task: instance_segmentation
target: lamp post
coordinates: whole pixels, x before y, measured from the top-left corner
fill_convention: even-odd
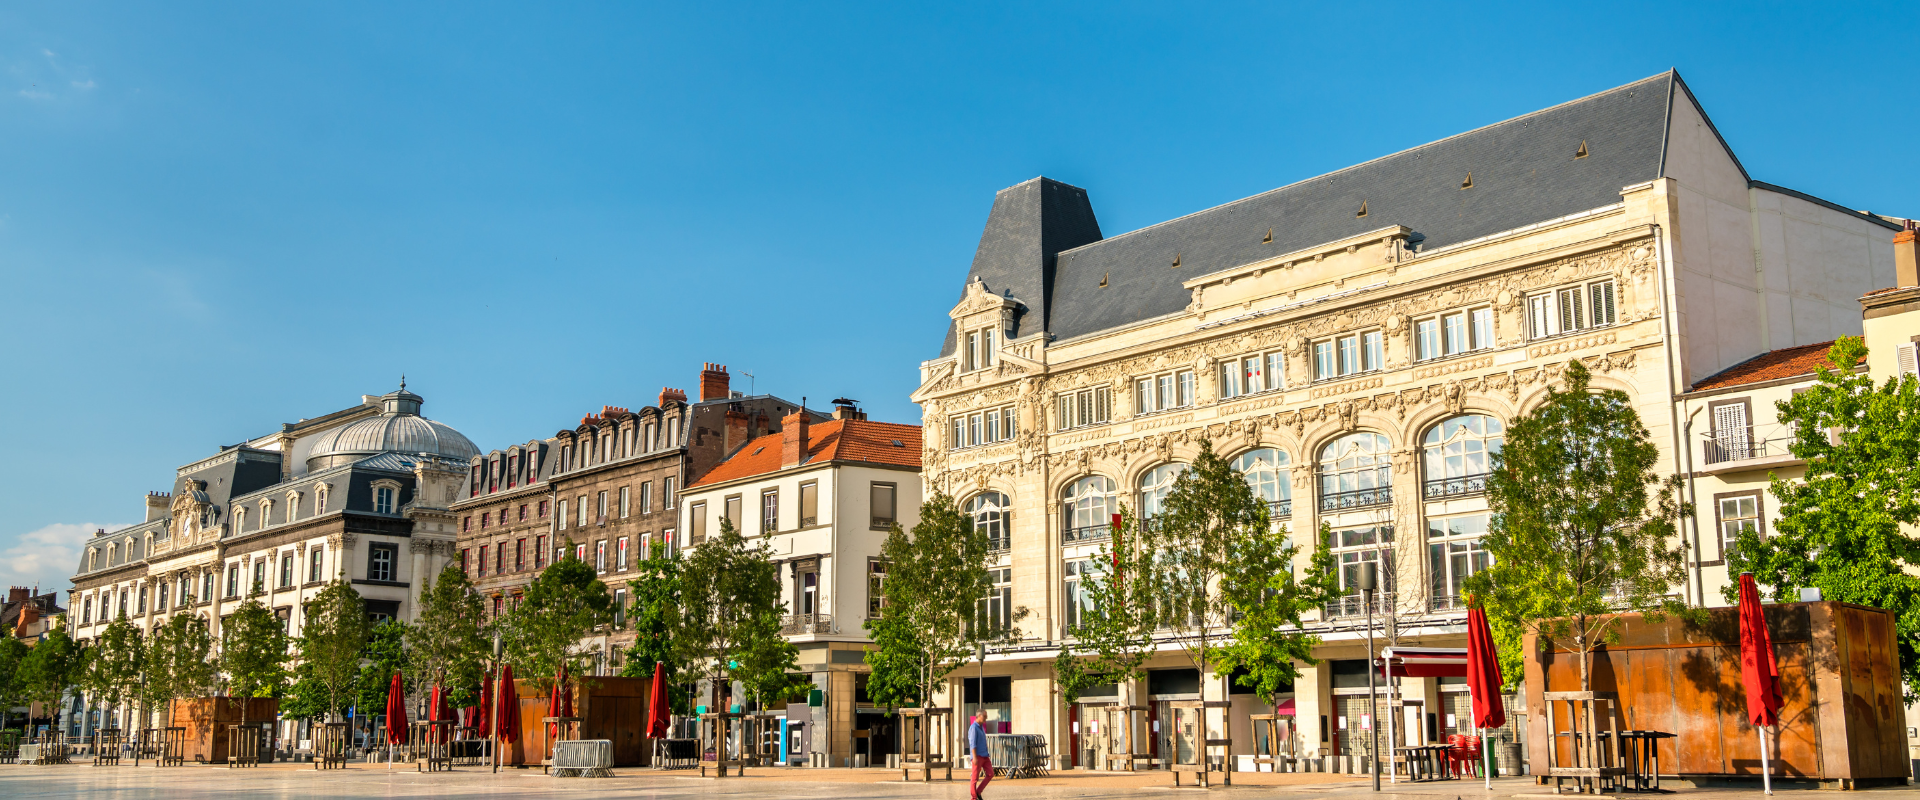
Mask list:
[[[493,633],[492,644],[492,653],[494,665],[494,677],[492,689],[494,696],[493,703],[489,704],[489,708],[494,718],[487,721],[490,735],[491,771],[497,775],[499,766],[499,721],[501,714],[499,706],[501,694],[499,665],[503,651],[501,632],[496,628]]]
[[[1369,756],[1372,763],[1368,766],[1372,774],[1373,790],[1378,793],[1381,788],[1379,772],[1379,746],[1377,721],[1372,718],[1378,713],[1373,628],[1373,610],[1374,596],[1377,584],[1377,564],[1370,562],[1360,564],[1356,580],[1356,587],[1361,593],[1367,619],[1367,654],[1366,665],[1369,691],[1368,732],[1370,739]]]

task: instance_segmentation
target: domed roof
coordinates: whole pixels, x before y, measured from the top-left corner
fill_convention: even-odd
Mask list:
[[[424,398],[405,390],[403,382],[401,390],[382,396],[383,411],[380,415],[320,434],[314,440],[307,456],[309,470],[323,469],[384,452],[433,455],[464,462],[479,454],[477,447],[465,436],[449,426],[420,416],[419,410]]]

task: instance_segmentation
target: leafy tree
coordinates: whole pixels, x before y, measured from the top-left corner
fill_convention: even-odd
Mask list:
[[[1209,440],[1202,440],[1199,455],[1176,479],[1159,514],[1142,526],[1141,546],[1152,556],[1145,577],[1160,613],[1159,621],[1203,676],[1239,665],[1249,670],[1242,682],[1271,695],[1296,676],[1296,658],[1311,661],[1310,650],[1317,639],[1300,629],[1300,616],[1332,596],[1333,563],[1324,538],[1317,542],[1307,581],[1297,580],[1291,564],[1296,553],[1284,527],[1271,523],[1268,506],[1229,461],[1216,454]],[[1228,648],[1229,637],[1243,636]]]
[[[681,670],[673,644],[673,634],[681,619],[681,561],[677,553],[668,549],[663,542],[655,540],[650,544],[648,557],[636,563],[636,577],[627,583],[633,599],[627,619],[635,634],[633,644],[624,652],[625,660],[620,674],[625,677],[651,677],[657,663],[665,664],[669,676]]]
[[[362,657],[370,632],[362,598],[346,579],[335,578],[305,604],[302,634],[296,642],[302,665],[296,687],[296,708],[312,715],[326,714],[335,721],[353,697]]]
[[[313,663],[302,660],[292,668],[289,687],[278,707],[281,716],[288,719],[324,719],[332,711],[330,694],[325,684],[315,677]]]
[[[143,698],[149,705],[162,706],[163,727],[172,725],[171,702],[179,698],[211,695],[217,682],[217,669],[213,656],[213,640],[205,621],[196,615],[181,613],[168,616],[163,623],[155,625],[147,639],[146,668],[140,689]]]
[[[404,644],[409,626],[404,621],[389,619],[371,627],[358,660],[361,666],[355,682],[355,704],[359,710],[358,717],[367,719],[384,712],[393,677],[397,672],[404,676],[409,670],[409,655]],[[403,691],[409,689],[403,676]]]
[[[420,610],[414,623],[407,628],[406,638],[412,682],[418,692],[430,691],[436,685],[447,693],[477,685],[481,677],[484,661],[490,653],[489,626],[482,600],[459,565],[449,565],[422,590]]]
[[[13,626],[0,626],[0,728],[6,728],[9,720],[5,718],[13,707],[25,704],[27,695],[22,667],[30,649],[23,641],[13,635]]]
[[[220,667],[226,676],[228,696],[235,698],[240,708],[239,716],[242,724],[247,722],[247,698],[276,697],[284,693],[288,679],[289,638],[280,619],[260,601],[265,591],[256,583],[247,599],[222,624]]]
[[[592,566],[570,555],[554,561],[529,584],[524,599],[509,610],[501,624],[508,662],[515,666],[515,678],[530,681],[542,693],[550,692],[560,666],[564,661],[570,675],[585,675],[592,651],[579,642],[612,622],[612,600],[606,586],[597,577]]]
[[[98,636],[92,648],[93,653],[78,680],[78,686],[94,700],[110,710],[135,697],[143,676],[146,655],[141,633],[124,614],[119,614]],[[133,721],[129,712],[127,722]]]
[[[1876,386],[1872,376],[1855,372],[1868,353],[1862,338],[1845,336],[1834,343],[1814,385],[1777,404],[1780,421],[1795,431],[1790,453],[1806,461],[1805,477],[1793,481],[1774,475],[1771,490],[1781,503],[1781,518],[1764,540],[1750,528],[1738,536],[1728,569],[1749,571],[1780,600],[1793,599],[1798,588],[1817,587],[1825,599],[1886,609],[1894,615],[1903,681],[1909,701],[1920,695],[1920,542],[1902,529],[1920,521],[1920,417],[1920,383],[1901,375]],[[1729,602],[1737,596],[1737,586],[1725,590]]]
[[[1656,622],[1669,613],[1694,616],[1667,593],[1684,579],[1684,553],[1675,534],[1677,520],[1691,509],[1679,499],[1680,478],[1659,478],[1660,453],[1623,391],[1591,389],[1589,372],[1577,359],[1566,366],[1564,390],[1550,387],[1546,401],[1508,426],[1503,448],[1494,458],[1486,496],[1494,516],[1483,545],[1494,563],[1465,582],[1469,592],[1480,595],[1493,625],[1507,628],[1504,641],[1515,641],[1515,629],[1567,644],[1578,655],[1582,691],[1591,691],[1591,652],[1620,635],[1625,615],[1637,612]],[[1514,665],[1522,654],[1503,652],[1503,661]]]
[[[57,709],[64,694],[77,683],[84,671],[89,654],[88,648],[72,639],[64,626],[56,626],[45,634],[22,661],[20,668],[21,679],[27,700],[31,703],[38,703],[49,709]]]
[[[951,497],[940,492],[921,506],[920,517],[910,536],[896,525],[891,528],[881,550],[888,567],[880,615],[864,624],[879,648],[868,652],[865,660],[872,668],[867,691],[875,703],[894,706],[931,705],[934,688],[971,657],[979,645],[1018,637],[1017,628],[994,628],[983,621],[979,605],[991,589],[989,543]],[[1023,608],[1012,611],[1014,620],[1026,617]]]
[[[721,688],[735,672],[731,664],[746,655],[749,648],[764,631],[769,619],[776,627],[785,605],[778,602],[778,575],[765,539],[751,549],[729,520],[722,519],[719,533],[696,546],[682,568],[681,601],[684,613],[674,637],[676,661],[702,671],[711,682],[715,696],[709,702],[717,702]]]
[[[1076,703],[1084,692],[1099,685],[1130,682],[1144,677],[1143,665],[1155,652],[1154,636],[1159,624],[1158,603],[1151,580],[1143,577],[1152,573],[1154,554],[1139,544],[1139,520],[1130,508],[1122,508],[1120,524],[1114,527],[1109,538],[1086,563],[1098,570],[1082,576],[1081,589],[1086,599],[1078,623],[1070,632],[1078,648],[1063,643],[1054,663],[1055,680],[1069,704]]]
[[[756,706],[765,708],[767,704],[789,699],[813,683],[798,674],[797,648],[782,635],[780,614],[763,614],[752,620],[747,635],[733,660],[738,665],[733,671],[733,677],[741,682],[747,695],[754,699]]]

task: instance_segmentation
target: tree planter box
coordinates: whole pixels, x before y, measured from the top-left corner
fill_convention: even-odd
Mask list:
[[[1818,781],[1841,789],[1905,783],[1908,772],[1898,656],[1892,615],[1882,610],[1834,602],[1769,604],[1764,608],[1780,674],[1783,705],[1771,748],[1774,779]],[[1741,683],[1737,608],[1710,609],[1708,619],[1697,627],[1673,618],[1654,624],[1630,614],[1619,641],[1593,653],[1592,692],[1618,699],[1619,729],[1666,731],[1677,736],[1660,743],[1661,774],[1700,779],[1760,779],[1760,745],[1755,728],[1747,722],[1744,690]],[[1528,737],[1535,754],[1529,761],[1532,775],[1545,777],[1547,760],[1540,748],[1558,746],[1564,756],[1568,737],[1550,737],[1544,713],[1545,693],[1580,691],[1578,656],[1561,646],[1546,648],[1532,634],[1524,642]]]
[[[611,743],[613,767],[650,766],[654,740],[645,737],[651,679],[642,678],[588,677],[575,684],[574,713],[581,718],[578,737],[584,740],[606,740]],[[505,765],[539,767],[550,751],[549,732],[543,720],[550,716],[548,698],[528,680],[516,680],[515,690],[519,693],[520,735],[517,742],[502,747]]]
[[[174,701],[171,726],[183,729],[181,756],[184,761],[202,763],[226,763],[229,726],[241,723],[241,700],[227,697],[181,698]],[[277,720],[278,700],[273,698],[246,698],[246,723],[272,722]],[[270,757],[263,752],[259,758],[266,760]],[[262,748],[271,746],[263,741]]]

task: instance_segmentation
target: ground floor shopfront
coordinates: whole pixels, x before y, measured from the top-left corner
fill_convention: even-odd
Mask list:
[[[1105,769],[1111,764],[1102,755],[1128,751],[1128,737],[1150,756],[1147,763],[1162,769],[1172,761],[1193,762],[1192,746],[1193,711],[1182,707],[1182,701],[1227,701],[1224,733],[1220,711],[1207,712],[1205,738],[1231,737],[1235,771],[1253,771],[1252,754],[1267,751],[1308,757],[1367,755],[1377,726],[1381,748],[1446,743],[1452,735],[1479,735],[1470,722],[1470,698],[1464,678],[1377,677],[1377,689],[1369,692],[1364,631],[1327,633],[1315,653],[1317,664],[1302,664],[1295,684],[1271,703],[1214,671],[1203,676],[1182,650],[1165,650],[1149,662],[1144,680],[1095,687],[1070,705],[1054,682],[1052,662],[1058,647],[996,652],[953,673],[941,705],[957,705],[956,716],[962,721],[979,712],[989,733],[1037,734],[1047,736],[1056,769]],[[1456,626],[1438,625],[1430,635],[1401,637],[1400,646],[1465,647],[1465,633]],[[1498,758],[1502,744],[1519,744],[1521,725],[1515,695],[1503,699],[1510,712],[1507,726],[1486,732]],[[1278,737],[1270,744],[1267,729],[1253,723],[1261,715],[1274,715]],[[1116,712],[1127,707],[1141,709],[1130,714]]]

